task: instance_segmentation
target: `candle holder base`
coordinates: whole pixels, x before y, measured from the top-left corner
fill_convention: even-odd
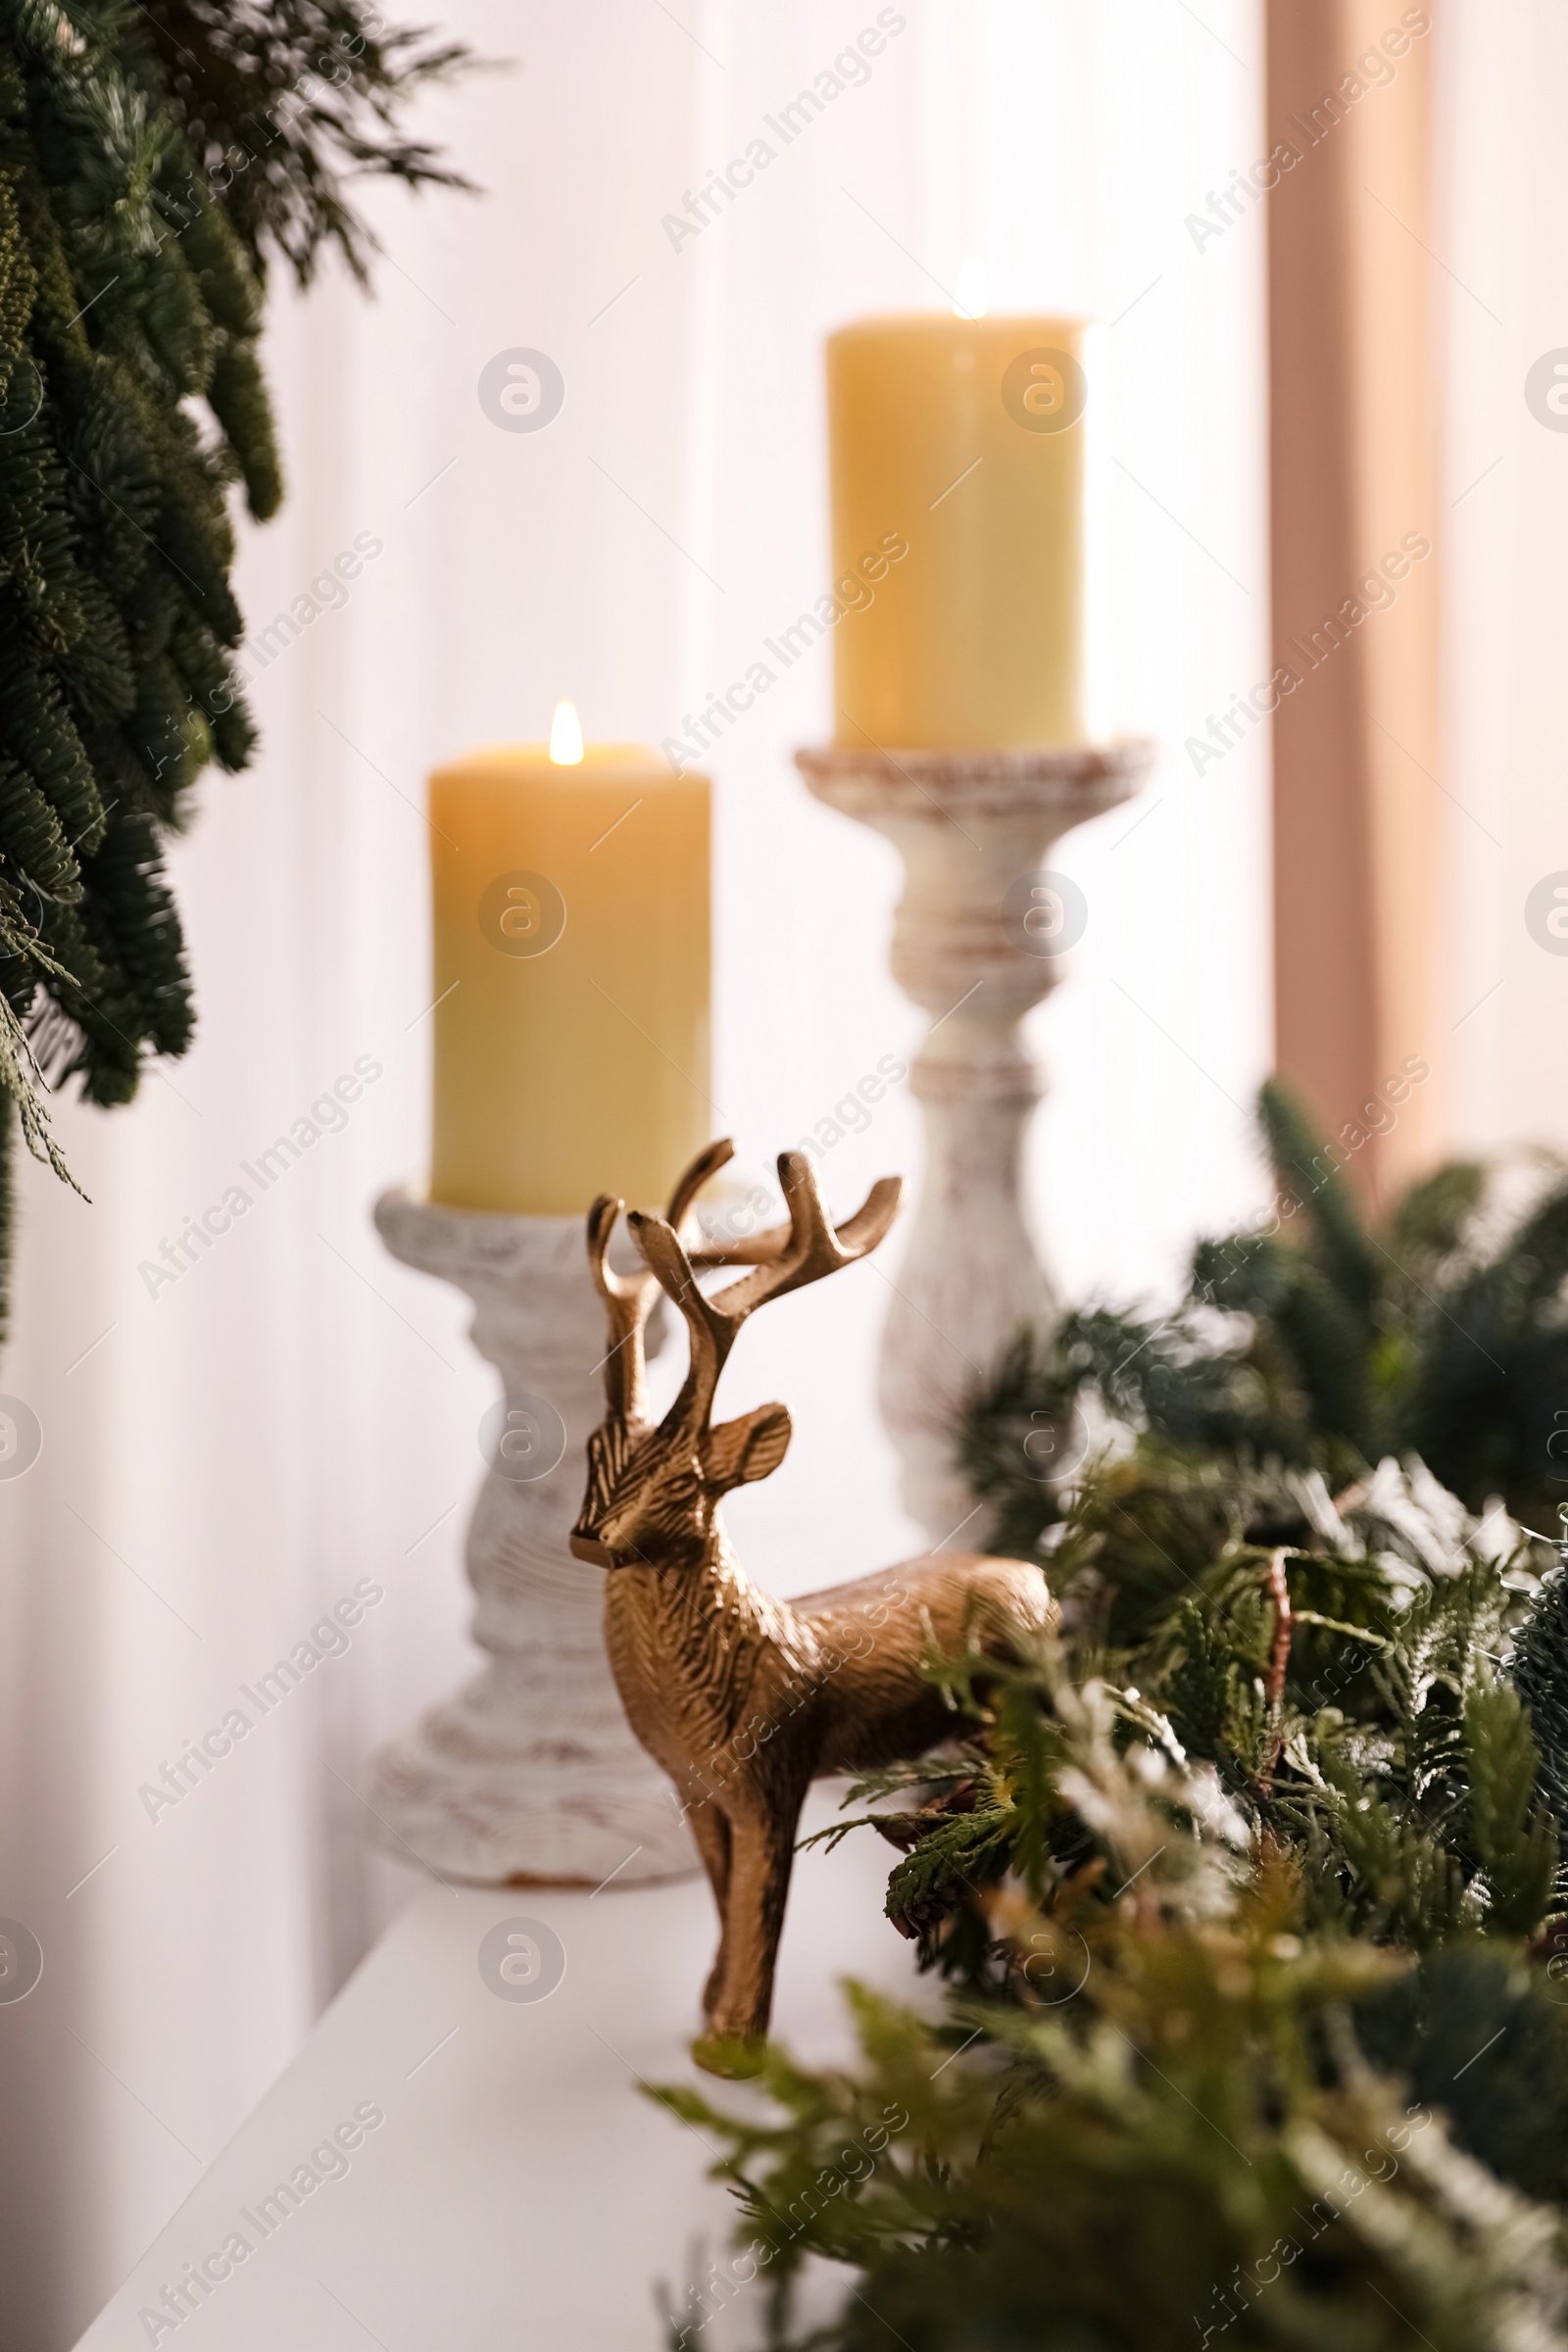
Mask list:
[[[1070,829],[1135,795],[1154,762],[1153,743],[1135,739],[1102,746],[938,751],[838,746],[798,752],[796,761],[814,797],[891,839],[905,859],[906,888],[895,917],[890,966],[903,991],[933,1017],[909,1080],[925,1115],[926,1170],[883,1337],[879,1391],[884,1422],[902,1457],[905,1506],[937,1542],[974,1540],[975,1501],[956,1459],[955,1431],[968,1397],[1023,1325],[1054,1321],[1059,1305],[1029,1232],[1021,1201],[1021,1145],[1044,1082],[1020,1033],[1023,1016],[1055,985],[1085,911],[1042,865],[1050,847]]]
[[[571,1559],[566,1543],[585,1485],[584,1440],[601,1416],[602,1309],[588,1278],[582,1219],[493,1214],[428,1203],[393,1190],[376,1203],[375,1224],[394,1257],[456,1284],[474,1302],[473,1344],[501,1371],[504,1394],[481,1424],[481,1449],[489,1465],[468,1531],[466,1562],[477,1601],[472,1637],[490,1660],[472,1681],[373,1759],[366,1790],[372,1841],[396,1859],[420,1862],[440,1876],[474,1884],[626,1884],[689,1874],[698,1862],[671,1787],[628,1729],[602,1642],[605,1572]]]

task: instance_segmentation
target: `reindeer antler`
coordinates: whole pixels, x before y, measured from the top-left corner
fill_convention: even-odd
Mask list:
[[[836,1229],[829,1219],[813,1170],[804,1152],[786,1151],[778,1159],[779,1178],[790,1212],[789,1224],[728,1250],[702,1250],[689,1256],[673,1219],[634,1210],[627,1220],[647,1266],[689,1326],[692,1363],[666,1425],[692,1418],[707,1423],[720,1374],[742,1323],[760,1305],[867,1255],[884,1239],[902,1202],[903,1179],[879,1179],[859,1210]],[[705,1296],[696,1279],[697,1266],[724,1262],[750,1262],[754,1270],[711,1297]]]
[[[651,1270],[623,1278],[609,1265],[608,1250],[623,1203],[613,1196],[600,1195],[588,1213],[587,1250],[591,1279],[608,1311],[611,1347],[605,1361],[607,1403],[610,1414],[635,1426],[645,1420],[646,1358],[643,1335],[659,1286]],[[690,1263],[705,1269],[727,1263],[760,1264],[779,1258],[790,1242],[794,1226],[788,1223],[758,1234],[727,1241],[703,1240],[692,1251]],[[710,1145],[689,1163],[673,1187],[663,1221],[678,1235],[705,1184],[733,1157],[733,1141],[724,1138]]]

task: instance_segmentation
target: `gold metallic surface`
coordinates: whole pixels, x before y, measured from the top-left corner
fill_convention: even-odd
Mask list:
[[[606,1592],[606,1646],[632,1731],[672,1779],[704,1860],[720,1917],[720,1944],[703,2000],[709,2030],[693,2054],[714,2073],[755,2072],[770,2012],[774,1970],[801,1806],[814,1777],[862,1770],[921,1753],[954,1732],[954,1716],[920,1669],[934,1653],[1007,1656],[1015,1637],[1051,1629],[1058,1615],[1040,1569],[1025,1562],[966,1555],[931,1556],[788,1603],[752,1584],[729,1547],[717,1509],[724,1494],[778,1467],[792,1432],[786,1407],[770,1403],[715,1428],[710,1417],[717,1381],[741,1324],[758,1306],[853,1262],[880,1244],[900,1207],[902,1180],[882,1179],[858,1213],[834,1229],[806,1155],[787,1152],[778,1160],[789,1224],[740,1242],[683,1242],[682,1229],[700,1188],[732,1154],[723,1142],[709,1147],[679,1179],[665,1216],[634,1211],[627,1220],[648,1270],[628,1279],[611,1271],[606,1251],[622,1203],[602,1196],[588,1214],[589,1267],[609,1314],[606,1419],[588,1442],[588,1490],[570,1546],[577,1556],[612,1570]],[[661,1288],[688,1324],[692,1359],[683,1388],[660,1425],[647,1419],[643,1330]],[[751,1269],[710,1297],[697,1275],[720,1264]]]

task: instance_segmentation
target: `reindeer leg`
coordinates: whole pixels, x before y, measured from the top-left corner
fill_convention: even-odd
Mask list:
[[[718,1916],[720,1935],[716,1955],[703,1994],[704,2017],[710,2019],[724,1973],[728,1940],[728,1903],[731,1858],[731,1836],[729,1820],[710,1799],[698,1802],[687,1815],[711,1888]]]
[[[733,2079],[757,2075],[763,2061],[778,1945],[792,1865],[803,1789],[774,1812],[731,1820],[732,1851],[726,1921],[716,1994],[709,2008],[709,2031],[693,2047],[694,2061],[708,2072]]]

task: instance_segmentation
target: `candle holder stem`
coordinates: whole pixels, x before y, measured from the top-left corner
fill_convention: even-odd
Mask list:
[[[1048,850],[1070,828],[1133,796],[1152,766],[1153,745],[1136,741],[1061,750],[889,751],[836,747],[800,752],[796,760],[814,797],[888,837],[903,856],[906,884],[895,917],[890,967],[903,990],[932,1017],[909,1082],[924,1113],[927,1166],[883,1337],[879,1389],[882,1415],[902,1458],[905,1505],[936,1542],[974,1541],[975,1502],[956,1459],[955,1433],[965,1402],[1023,1325],[1049,1323],[1059,1309],[1023,1214],[1023,1139],[1044,1081],[1020,1031],[1024,1015],[1055,985],[1086,911],[1073,884],[1043,869]]]
[[[489,1465],[468,1529],[466,1563],[476,1599],[472,1638],[488,1659],[481,1673],[374,1759],[367,1791],[373,1840],[396,1859],[421,1861],[444,1877],[479,1884],[628,1884],[689,1873],[697,1859],[670,1785],[630,1733],[602,1641],[605,1572],[572,1559],[566,1542],[585,1488],[585,1438],[602,1416],[603,1311],[588,1275],[582,1219],[483,1213],[420,1201],[394,1190],[376,1204],[376,1226],[393,1256],[455,1284],[474,1302],[473,1344],[501,1373],[504,1392],[480,1427],[480,1449]]]

